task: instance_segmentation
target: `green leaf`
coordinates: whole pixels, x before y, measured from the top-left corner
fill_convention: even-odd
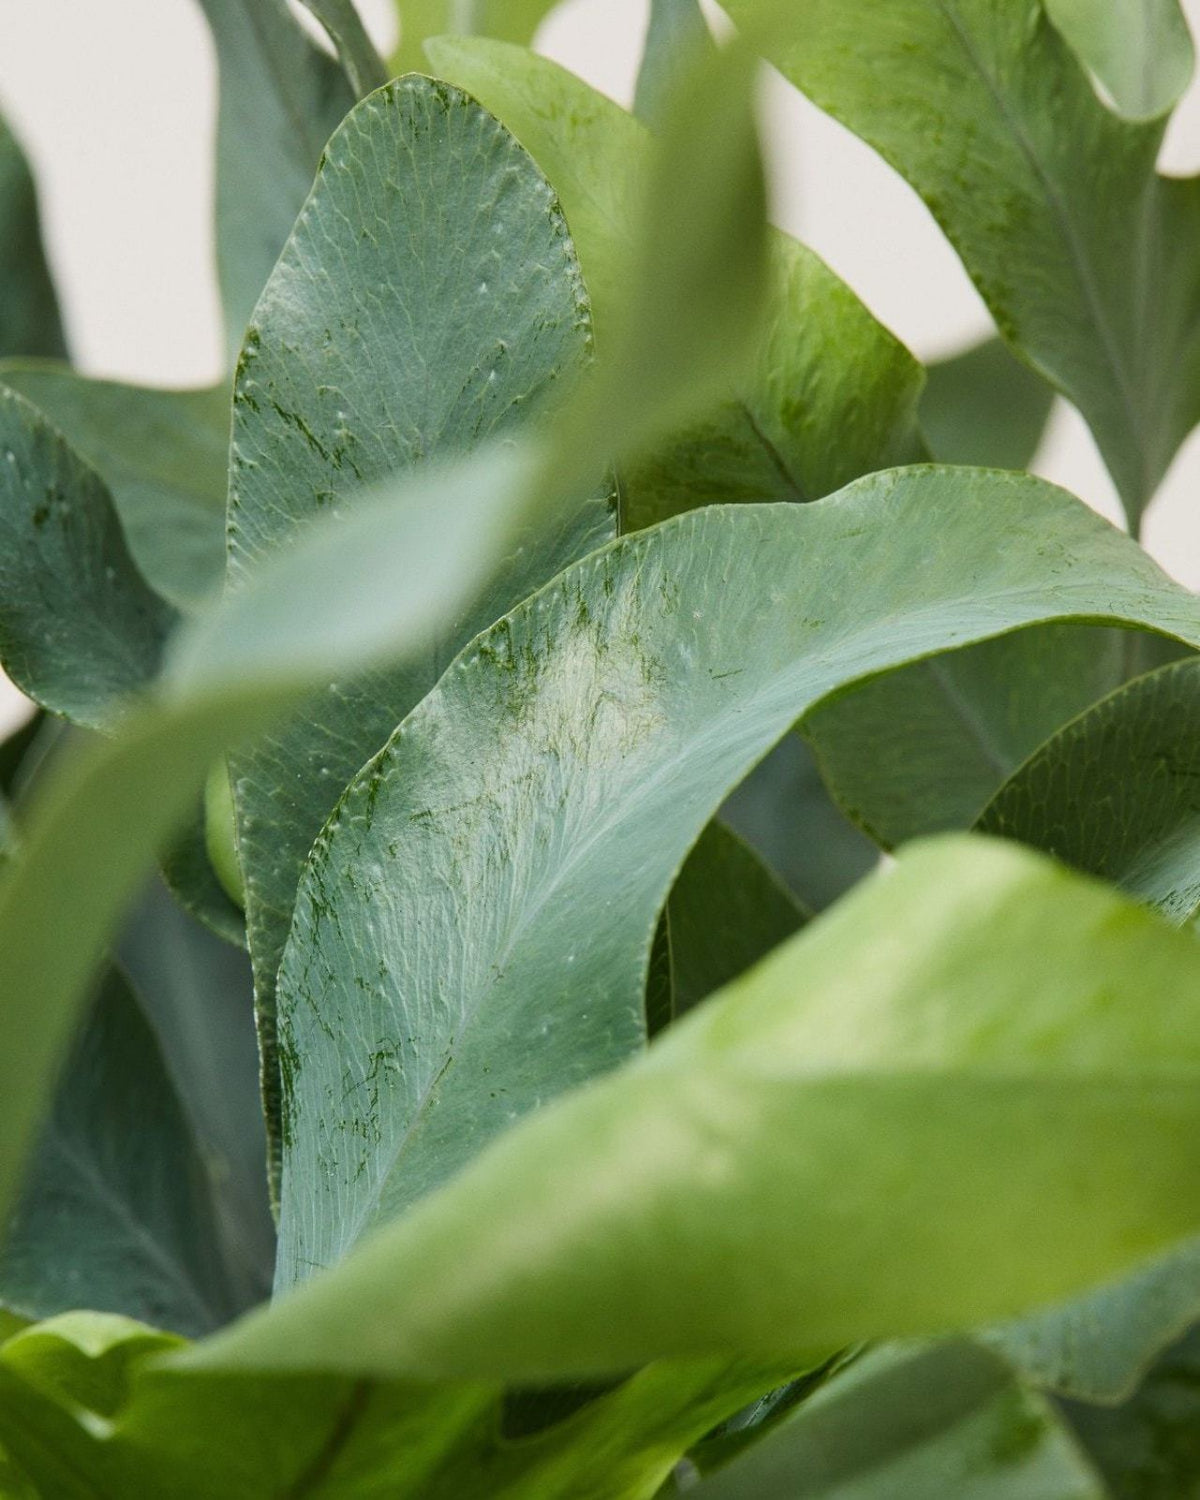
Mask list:
[[[821,912],[878,864],[879,850],[841,811],[825,788],[808,745],[798,734],[786,735],[725,801],[721,814],[733,830],[746,840],[807,909]]]
[[[147,581],[162,597],[182,610],[194,610],[209,601],[223,579],[230,393],[224,386],[201,390],[173,391],[136,387],[81,376],[64,366],[23,361],[0,364],[0,382],[28,398],[99,475],[111,493],[132,558]]]
[[[1028,469],[1039,447],[1053,403],[1053,389],[1026,365],[1015,358],[998,338],[989,338],[931,366],[920,404],[920,424],[931,451],[938,461],[1012,469]]]
[[[1078,869],[1099,875],[1178,922],[1191,921],[1200,903],[1200,809],[1196,744],[1200,726],[1200,662],[1190,658],[1143,676],[1102,701],[1050,738],[1005,784],[980,816],[978,827],[1044,849]],[[996,1343],[1033,1380],[1088,1399],[1116,1399],[1127,1394],[1154,1356],[1200,1313],[1200,1245],[1194,1244],[1118,1285],[998,1332]]]
[[[466,0],[465,4],[460,0],[395,0],[401,28],[400,39],[390,64],[393,73],[425,70],[424,44],[431,38],[452,32],[474,33],[522,45],[530,44],[541,22],[557,4],[559,0]]]
[[[748,844],[716,820],[705,829],[686,860],[673,887],[668,904],[672,968],[674,1013],[677,1017],[738,976],[797,931],[805,922],[808,914],[775,876],[760,862]]]
[[[88,726],[110,720],[115,700],[146,684],[158,671],[164,640],[175,615],[144,582],[130,557],[112,501],[102,480],[26,400],[0,388],[0,665],[22,690],[43,706]]]
[[[372,1224],[388,1218],[454,1171],[519,1114],[617,1063],[641,1046],[648,947],[676,869],[728,792],[811,705],[858,678],[1025,623],[1082,616],[1144,622],[1195,639],[1200,607],[1124,536],[1057,489],[1032,478],[980,471],[913,468],[870,477],[815,505],[716,507],[623,539],[571,568],[475,641],[346,791],[313,850],[298,897],[279,985],[281,1053],[287,1090],[280,1285],[334,1261]],[[594,893],[612,892],[598,912]]]
[[[918,364],[814,254],[778,232],[771,237],[769,320],[747,375],[727,366],[714,396],[722,403],[629,466],[622,476],[622,525],[633,530],[699,505],[732,501],[816,499],[864,473],[922,457],[916,426],[916,407],[923,376]],[[522,49],[479,39],[441,38],[426,48],[438,73],[465,88],[501,118],[536,158],[560,196],[594,304],[602,356],[610,330],[620,322],[627,244],[653,161],[653,138],[639,121],[558,65]],[[719,335],[709,329],[710,343],[720,349]]]
[[[599,454],[623,456],[629,444],[708,392],[714,353],[682,366],[675,343],[662,350],[629,342],[629,368],[611,362],[606,378],[610,396],[564,415],[543,447],[492,445],[468,459],[394,483],[344,516],[316,520],[291,551],[229,597],[179,645],[159,703],[125,723],[119,741],[93,743],[58,761],[26,821],[21,855],[0,885],[0,1021],[11,1046],[0,1052],[0,1210],[5,1209],[89,980],[116,922],[146,873],[154,851],[184,822],[216,755],[266,727],[317,685],[362,668],[394,661],[441,631],[522,541],[523,526],[545,531],[571,492],[565,476],[594,474]],[[719,157],[729,173],[691,173],[693,151],[707,151],[707,137],[692,130],[689,111],[704,107],[698,96],[668,125],[660,170],[666,176],[693,176],[699,196],[688,202],[682,222],[664,226],[679,248],[665,258],[654,253],[662,217],[656,213],[632,262],[645,281],[637,297],[669,303],[681,285],[709,326],[749,313],[745,272],[731,277],[713,247],[756,259],[764,226],[749,220],[732,246],[720,227],[730,203],[743,195],[736,178],[759,167],[740,152]],[[737,90],[725,90],[716,123],[749,113],[751,76],[735,58]]]
[[[1175,180],[1154,173],[1166,122],[1131,124],[1102,106],[1081,66],[1038,5],[997,5],[991,0],[896,0],[882,9],[872,0],[816,0],[788,7],[775,0],[726,0],[731,17],[752,30],[762,23],[765,53],[806,94],[876,148],[921,194],[961,257],[1008,343],[1084,413],[1135,528],[1179,446],[1200,416],[1200,179]]]
[[[1200,1408],[1196,1388],[1200,1373],[1200,1333],[1193,1331],[1159,1360],[1133,1396],[1118,1407],[1067,1403],[1063,1409],[1092,1461],[1103,1475],[1110,1500],[1182,1500],[1195,1494],[1200,1464]]]
[[[566,228],[549,187],[517,143],[475,103],[444,85],[412,76],[363,101],[331,142],[315,190],[255,312],[236,382],[230,497],[229,570],[233,589],[323,510],[348,508],[364,484],[436,457],[471,451],[493,436],[510,433],[580,373],[591,348],[588,310]],[[482,595],[409,654],[399,671],[331,685],[295,719],[232,762],[250,949],[255,968],[270,1133],[277,1130],[278,1087],[273,986],[304,858],[346,783],[430,688],[460,646],[545,579],[613,534],[611,504],[601,495],[573,505],[529,533]],[[440,202],[450,172],[455,196],[435,213],[414,211],[415,204]]]
[[[243,949],[247,947],[244,909],[232,900],[213,867],[207,845],[205,810],[202,799],[197,802],[195,813],[161,858],[162,877],[180,905],[209,930],[227,942]]]
[[[640,1372],[547,1429],[515,1439],[504,1427],[504,1400],[495,1385],[427,1387],[323,1375],[255,1377],[173,1369],[151,1359],[156,1350],[130,1325],[127,1385],[122,1403],[99,1421],[89,1402],[95,1381],[84,1359],[61,1359],[62,1377],[49,1387],[28,1355],[14,1371],[0,1353],[0,1435],[56,1499],[127,1500],[127,1496],[170,1494],[174,1500],[260,1500],[263,1495],[328,1495],[343,1500],[452,1500],[485,1495],[491,1500],[650,1500],[686,1448],[773,1379],[778,1370],[723,1362],[659,1365]],[[87,1477],[83,1491],[69,1487],[80,1474]]]
[[[450,1182],[382,1229],[338,1266],[196,1349],[189,1358],[210,1368],[338,1369],[346,1373],[541,1380],[614,1372],[652,1358],[699,1358],[718,1350],[767,1359],[828,1352],[864,1338],[908,1336],[972,1325],[1076,1291],[1168,1246],[1197,1225],[1200,1030],[1194,1017],[1200,941],[1101,885],[1018,847],[962,834],[908,849],[891,872],[875,877],[754,970],[662,1034],[641,1059],[517,1124]],[[572,991],[575,1028],[595,1004],[581,987]],[[352,1183],[341,1210],[356,1218]]]
[[[58,357],[67,353],[56,296],[42,246],[35,185],[23,152],[5,122],[0,118],[0,285],[5,289],[0,308],[0,359],[20,355]]]
[[[356,94],[361,97],[386,83],[388,75],[380,58],[364,27],[353,0],[303,0],[304,5],[318,20],[334,44],[344,70]]]
[[[1018,1369],[1023,1379],[1043,1388],[1088,1401],[1113,1403],[1129,1396],[1156,1356],[1192,1324],[1200,1312],[1200,1240],[1192,1240],[1118,1281],[1064,1303],[986,1331],[979,1336]]]
[[[699,1500],[888,1500],[903,1496],[950,1497],[960,1500],[1109,1500],[1103,1487],[1050,1405],[1019,1387],[1000,1361],[964,1340],[923,1348],[885,1346],[862,1357],[821,1389],[745,1455],[689,1492]]]
[[[248,1302],[261,1300],[269,1290],[274,1260],[274,1227],[268,1202],[265,1134],[262,1117],[250,966],[245,954],[200,928],[156,881],[145,891],[121,933],[115,956],[129,975],[161,1045],[167,1070],[210,1170],[230,1280],[238,1296]]]
[[[1187,22],[1178,0],[1045,0],[1046,13],[1065,40],[1095,77],[1103,96],[1122,117],[1133,120],[1153,119],[1170,111],[1179,101],[1191,79],[1194,65],[1194,50]]]
[[[802,726],[828,787],[845,812],[885,848],[930,832],[970,827],[1009,776],[1054,732],[1121,684],[1177,651],[1171,643],[1078,625],[1060,625],[1015,633],[967,650],[933,656],[914,667],[891,673],[817,707]]]
[[[1180,922],[1192,919],[1200,906],[1200,662],[1189,658],[1140,677],[1074,720],[1045,743],[999,790],[978,819],[980,829],[1042,848],[1076,868],[1101,876]]]
[[[46,1317],[84,1305],[193,1334],[211,1331],[241,1308],[228,1283],[207,1170],[165,1068],[160,1048],[127,982],[114,972],[107,977],[58,1088],[51,1115],[29,1168],[22,1197],[7,1229],[0,1261],[0,1298],[29,1317]]]
[[[636,85],[634,114],[652,128],[665,101],[673,95],[698,50],[712,47],[712,39],[698,0],[650,0],[649,19],[643,54]]]
[[[216,45],[220,82],[217,148],[217,260],[230,356],[237,357],[252,311],[307,196],[326,140],[356,99],[342,68],[305,35],[282,0],[200,0]]]

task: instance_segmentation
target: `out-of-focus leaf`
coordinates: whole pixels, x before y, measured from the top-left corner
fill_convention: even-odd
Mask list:
[[[932,656],[920,664],[889,674],[817,707],[802,726],[826,783],[840,806],[884,848],[930,832],[970,827],[1004,782],[1050,735],[1130,678],[1179,653],[1176,644],[1088,626],[1060,625],[1015,633],[964,651]]]
[[[57,1064],[66,1049],[82,996],[117,920],[145,876],[154,852],[185,819],[217,754],[260,731],[321,682],[399,658],[442,630],[483,587],[531,524],[544,531],[569,490],[564,475],[594,475],[600,454],[622,457],[636,441],[709,392],[714,350],[695,364],[680,364],[677,344],[661,350],[629,344],[630,379],[617,362],[607,369],[608,398],[562,418],[543,446],[489,446],[465,461],[387,485],[373,503],[359,502],[349,516],[314,521],[310,535],[188,631],[156,705],[125,723],[119,743],[93,742],[59,765],[26,820],[21,856],[0,884],[0,1022],[11,1045],[0,1054],[0,1210],[7,1208]],[[734,245],[718,231],[679,241],[665,260],[653,252],[663,225],[651,199],[644,243],[631,264],[647,280],[638,297],[668,302],[681,288],[710,326],[748,318],[745,336],[752,338],[757,308],[747,302],[745,272],[733,278],[713,247],[758,258],[765,225],[746,220]],[[738,184],[711,170],[695,180],[706,196],[688,205],[685,226],[722,220]],[[666,134],[662,173],[689,172],[694,141],[686,112]],[[742,70],[742,92],[724,91],[721,115],[750,111],[749,74]],[[730,174],[759,170],[739,153],[722,158]]]
[[[0,665],[19,687],[44,707],[90,726],[110,720],[114,701],[142,686],[155,675],[174,613],[145,583],[131,559],[109,494],[102,480],[23,397],[0,389]]]
[[[803,92],[866,140],[918,190],[957,250],[1006,340],[1087,418],[1134,528],[1178,449],[1200,414],[1200,179],[1170,179],[1154,171],[1166,120],[1137,124],[1121,120],[1101,103],[1082,67],[1039,5],[974,0],[840,0],[724,0],[736,24],[761,33],[765,53]],[[1111,7],[1111,36],[1122,35],[1116,7]]]
[[[400,39],[391,61],[393,73],[426,70],[424,44],[431,38],[454,32],[474,33],[522,45],[530,44],[541,22],[557,4],[559,0],[469,0],[466,7],[453,0],[394,0],[400,22]]]
[[[1199,940],[1102,885],[1017,846],[961,834],[909,848],[900,859],[722,993],[664,1032],[641,1059],[517,1124],[452,1180],[375,1234],[342,1263],[195,1349],[189,1358],[209,1368],[338,1369],[348,1373],[541,1381],[610,1373],[650,1359],[702,1358],[718,1349],[757,1359],[831,1351],[866,1338],[908,1336],[968,1326],[1084,1288],[1193,1232],[1200,1217]]]
[[[21,393],[41,411],[108,486],[132,557],[144,577],[163,598],[185,611],[206,603],[220,586],[224,570],[224,534],[229,432],[229,391],[223,386],[200,390],[174,391],[135,387],[81,376],[65,366],[24,361],[0,364],[0,382]]]
[[[735,978],[802,927],[808,915],[791,894],[758,859],[748,844],[717,820],[709,824],[689,854],[672,889],[668,905],[674,1014],[680,1015]]]
[[[209,930],[231,944],[243,948],[247,946],[244,910],[231,900],[213,868],[207,847],[205,810],[201,799],[197,804],[195,814],[174,841],[162,859],[162,877],[180,904]]]
[[[131,1496],[170,1495],[173,1500],[262,1500],[263,1495],[322,1495],[344,1500],[474,1500],[649,1500],[686,1447],[779,1374],[775,1369],[718,1362],[657,1365],[640,1372],[548,1429],[514,1441],[502,1431],[502,1398],[498,1387],[486,1384],[434,1387],[324,1375],[259,1377],[165,1368],[151,1360],[168,1345],[134,1323],[125,1325],[124,1341],[91,1355],[74,1342],[93,1330],[65,1317],[35,1329],[0,1351],[0,1438],[57,1500],[130,1500]]]
[[[634,111],[637,117],[652,127],[666,100],[671,97],[698,50],[712,45],[712,39],[698,0],[650,0],[648,28],[636,85]]]
[[[1178,0],[1045,0],[1046,11],[1054,25],[1096,80],[1106,101],[1123,117],[1134,121],[1151,119],[1167,113],[1177,104],[1193,75],[1194,51],[1187,22]]]
[[[1161,909],[1172,921],[1190,921],[1200,906],[1200,660],[1190,657],[1138,678],[1068,724],[1031,756],[999,790],[978,819],[979,829],[1042,848],[1072,866],[1097,875]]]
[[[0,304],[0,359],[19,355],[61,357],[67,352],[56,297],[42,246],[36,192],[32,175],[19,145],[4,121],[0,118],[0,285],[5,289]]]
[[[200,0],[216,44],[220,82],[217,146],[217,266],[224,305],[229,353],[236,358],[254,307],[310,189],[326,141],[355,100],[355,92],[340,66],[305,35],[282,0]]]
[[[930,365],[920,405],[920,425],[931,452],[938,461],[1012,469],[1028,469],[1039,446],[1053,405],[1053,390],[1040,376],[1016,358],[999,338],[989,338],[955,355]]]
[[[515,428],[580,374],[591,348],[587,304],[564,222],[547,183],[517,143],[475,103],[446,85],[411,76],[360,104],[330,144],[316,188],[255,313],[237,377],[230,495],[229,568],[234,589],[323,511],[348,509],[366,484],[433,458],[470,450]],[[464,642],[560,568],[612,536],[611,502],[601,495],[569,505],[524,536],[483,595],[425,639],[397,671],[332,684],[288,723],[232,763],[250,950],[254,961],[270,1136],[277,1139],[278,1085],[273,986],[304,858],[347,782],[428,690]]]
[[[307,9],[316,17],[334,44],[346,75],[356,94],[360,97],[383,85],[388,77],[380,58],[364,27],[353,0],[301,0]]]
[[[20,773],[21,766],[43,726],[45,715],[40,710],[35,712],[0,743],[0,791],[7,796],[12,796]]]
[[[1191,921],[1200,903],[1200,759],[1200,662],[1188,658],[1137,679],[1064,727],[1015,772],[983,811],[978,827],[1046,850],[1072,866],[1100,876],[1157,907],[1173,922]],[[1127,1394],[1156,1354],[1200,1314],[1200,1241],[1115,1286],[997,1332],[996,1343],[1027,1375],[1043,1384],[1089,1399],[1115,1399]]]
[[[155,1037],[126,981],[114,971],[106,979],[57,1090],[51,1114],[28,1168],[22,1196],[7,1228],[0,1258],[0,1298],[26,1316],[43,1318],[83,1306],[130,1316],[193,1335],[214,1330],[247,1304],[236,1299],[227,1280],[208,1173],[171,1082]]]
[[[745,1454],[689,1492],[698,1500],[886,1500],[917,1497],[935,1500],[1109,1500],[1106,1491],[1053,1408],[1046,1401],[1022,1389],[998,1359],[964,1340],[927,1347],[883,1346],[856,1360]]]
[[[231,1284],[243,1300],[261,1300],[269,1290],[274,1259],[274,1229],[267,1196],[266,1150],[260,1096],[250,968],[246,955],[199,927],[156,882],[143,895],[121,935],[116,954],[132,980],[160,1042],[169,1073],[211,1173]]]
[[[769,319],[749,373],[730,368],[713,396],[718,408],[668,434],[622,474],[622,525],[628,531],[704,504],[734,501],[816,499],[864,473],[923,457],[915,416],[923,376],[920,366],[816,256],[784,234],[771,236]],[[438,73],[465,87],[508,125],[541,165],[561,198],[595,306],[602,357],[608,333],[617,322],[626,278],[625,253],[653,159],[651,135],[638,120],[559,66],[520,48],[474,38],[442,38],[427,47]],[[691,68],[681,70],[680,82],[691,81],[697,67],[693,51]]]
[[[1055,488],[1032,478],[987,471],[912,468],[866,478],[819,504],[715,507],[623,539],[571,568],[477,639],[345,792],[309,857],[280,974],[280,1040],[287,1093],[280,1286],[334,1261],[370,1226],[390,1217],[453,1172],[517,1116],[617,1063],[641,1045],[647,958],[657,919],[684,856],[730,790],[811,705],[858,678],[1025,623],[1070,617],[1139,619],[1180,635],[1200,636],[1200,606],[1119,532]]]
[[[1162,1356],[1130,1399],[1117,1406],[1064,1403],[1065,1414],[1104,1479],[1109,1500],[1195,1500],[1200,1472],[1200,1331],[1193,1331]]]

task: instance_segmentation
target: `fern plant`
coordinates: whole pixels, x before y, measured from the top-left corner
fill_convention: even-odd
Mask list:
[[[349,0],[307,0],[327,48],[278,0],[202,0],[221,64],[216,245],[232,374],[214,390],[146,391],[71,369],[20,147],[0,135],[0,661],[36,712],[0,750],[0,1494],[15,1500],[310,1497],[514,1500],[869,1500],[900,1496],[1144,1500],[1196,1494],[1200,1288],[1200,605],[1140,549],[1138,524],[1200,410],[1200,189],[1155,170],[1165,126],[1192,72],[1191,40],[1175,0],[725,0],[737,35],[717,47],[694,0],[654,0],[633,114],[529,49],[548,4],[400,0],[401,49],[385,64]],[[760,56],[882,154],[923,196],[990,308],[998,336],[927,371],[812,252],[767,224],[752,101]],[[1128,532],[1026,471],[1056,391],[1088,420],[1126,508]]]

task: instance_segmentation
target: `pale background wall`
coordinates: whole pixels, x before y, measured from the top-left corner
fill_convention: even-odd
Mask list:
[[[0,0],[0,106],[22,138],[37,170],[47,240],[77,361],[89,372],[167,386],[209,382],[220,373],[219,314],[211,251],[212,135],[215,119],[215,58],[195,0]],[[860,143],[771,76],[764,93],[775,219],[817,249],[895,332],[923,359],[950,352],[987,331],[988,317],[956,258],[911,190]],[[624,103],[630,102],[648,0],[568,0],[542,27],[537,46]],[[1193,587],[1200,587],[1200,440],[1199,435],[1185,446],[1147,523],[1145,543],[1169,571]],[[1060,402],[1035,468],[1116,518],[1114,495],[1082,421]],[[1171,172],[1200,172],[1200,87],[1195,85],[1171,124],[1163,165]],[[385,46],[393,37],[392,0],[359,0],[367,23]],[[20,717],[22,701],[0,680],[0,725]],[[1194,31],[1200,34],[1200,0],[1186,0]]]

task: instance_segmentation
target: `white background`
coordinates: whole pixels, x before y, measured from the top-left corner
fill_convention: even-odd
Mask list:
[[[215,67],[211,43],[195,0],[0,0],[0,106],[25,144],[38,176],[46,237],[77,362],[87,371],[150,384],[183,385],[212,382],[221,374],[220,323],[212,256],[213,136],[215,121]],[[818,250],[880,317],[923,359],[951,352],[988,330],[988,317],[956,258],[913,193],[864,146],[771,76],[764,89],[775,220]],[[542,28],[536,45],[624,103],[631,101],[648,0],[567,0]],[[1147,522],[1145,543],[1171,573],[1200,588],[1200,435],[1179,456]],[[1060,401],[1035,468],[1116,519],[1114,494],[1082,421]],[[1194,87],[1171,123],[1162,166],[1173,173],[1200,172],[1200,87]],[[391,0],[360,0],[364,17],[385,48],[394,36]],[[22,701],[0,680],[0,723],[20,717]],[[1200,0],[1187,0],[1192,29],[1200,33]]]

